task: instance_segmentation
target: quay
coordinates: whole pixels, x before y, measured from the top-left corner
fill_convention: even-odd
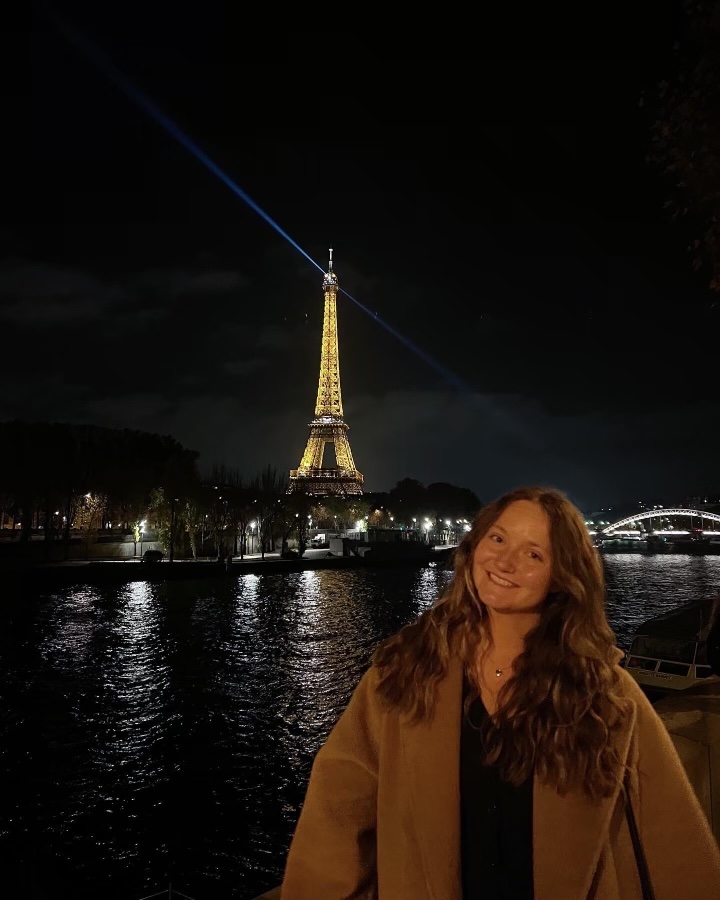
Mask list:
[[[426,567],[430,565],[444,567],[450,564],[452,547],[437,547],[415,555],[399,554],[336,555],[324,550],[307,550],[303,557],[283,558],[279,552],[266,553],[264,558],[257,554],[234,557],[230,563],[213,559],[162,561],[147,563],[140,559],[112,560],[75,560],[43,563],[18,560],[0,565],[0,582],[22,582],[34,586],[86,583],[119,583],[141,581],[159,582],[177,580],[236,577],[247,574],[287,574],[313,570],[329,569],[333,571],[404,566]]]

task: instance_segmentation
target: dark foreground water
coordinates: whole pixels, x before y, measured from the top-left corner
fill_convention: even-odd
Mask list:
[[[244,575],[236,580],[188,581],[157,585],[134,583],[118,588],[77,587],[35,595],[1,596],[0,632],[0,891],[29,900],[52,898],[137,900],[171,885],[197,900],[248,900],[280,881],[284,858],[304,794],[312,758],[349,698],[378,642],[424,611],[451,576],[437,568],[363,571],[319,571],[283,576]],[[636,625],[655,614],[720,591],[720,557],[614,555],[606,558],[609,589],[608,613],[620,646],[627,649]]]

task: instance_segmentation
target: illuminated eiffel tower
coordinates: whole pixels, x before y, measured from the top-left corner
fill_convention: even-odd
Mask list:
[[[333,494],[343,496],[363,494],[363,476],[355,467],[348,437],[348,425],[344,422],[341,393],[338,348],[336,298],[338,287],[338,280],[332,266],[332,249],[330,249],[329,269],[323,278],[324,310],[320,372],[314,419],[309,423],[310,433],[299,467],[290,471],[288,493],[299,491],[318,496]],[[334,444],[336,466],[324,468],[323,462],[326,444]]]

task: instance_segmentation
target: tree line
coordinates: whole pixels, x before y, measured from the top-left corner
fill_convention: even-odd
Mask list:
[[[21,543],[40,530],[47,542],[61,541],[66,545],[79,534],[89,541],[108,530],[132,535],[137,543],[145,532],[155,532],[170,560],[180,556],[203,556],[208,545],[218,554],[246,555],[249,541],[263,555],[279,544],[284,550],[293,539],[302,555],[307,546],[311,528],[339,531],[357,527],[420,530],[425,522],[458,521],[473,516],[481,503],[471,491],[446,484],[423,485],[412,478],[401,480],[392,491],[355,497],[314,497],[304,493],[287,493],[288,476],[269,466],[250,478],[223,464],[216,464],[202,476],[198,469],[198,454],[169,436],[131,430],[65,423],[29,423],[16,421],[0,423],[0,527],[9,519],[19,524],[18,539]]]

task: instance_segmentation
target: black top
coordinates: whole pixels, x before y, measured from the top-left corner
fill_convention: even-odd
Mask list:
[[[532,776],[517,788],[501,779],[496,767],[482,765],[482,745],[477,727],[488,714],[480,697],[473,701],[469,711],[471,725],[463,714],[461,738],[460,781],[461,809],[461,861],[463,900],[533,900],[532,847]],[[463,700],[467,694],[469,687],[466,679],[463,689]]]

